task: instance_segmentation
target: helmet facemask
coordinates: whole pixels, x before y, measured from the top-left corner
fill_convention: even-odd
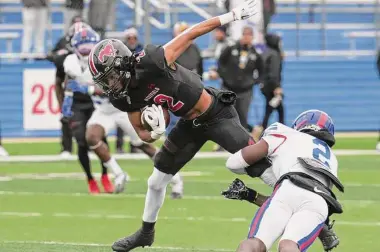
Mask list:
[[[133,71],[130,71],[132,67],[124,62],[127,60],[117,57],[114,61],[113,67],[105,74],[95,82],[103,91],[106,95],[111,97],[118,98],[126,97],[128,94],[128,88],[130,85]]]

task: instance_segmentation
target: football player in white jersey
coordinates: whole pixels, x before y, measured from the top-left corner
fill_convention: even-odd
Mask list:
[[[102,95],[102,91],[94,87],[87,63],[88,56],[87,49],[91,49],[98,40],[97,33],[90,29],[82,29],[73,36],[71,43],[76,53],[68,56],[64,63],[65,68],[69,76],[76,76],[75,80],[68,81],[67,88],[77,95],[90,95],[97,94],[92,96],[95,106],[95,110],[87,120],[86,141],[90,149],[94,151],[101,161],[103,165],[112,171],[115,177],[114,186],[108,181],[108,176],[102,175],[102,182],[106,192],[121,193],[124,189],[125,183],[128,179],[128,175],[123,171],[116,161],[111,155],[108,146],[104,141],[109,132],[117,126],[123,129],[124,132],[130,136],[131,144],[139,148],[151,158],[156,154],[156,148],[151,144],[145,143],[140,139],[129,121],[128,113],[118,110],[110,103],[108,98]],[[183,189],[183,181],[179,174],[172,178],[172,198],[176,199],[182,197]],[[97,193],[98,189],[94,179],[89,179],[90,188],[90,192]],[[95,190],[94,192],[92,186],[95,182]],[[110,186],[104,186],[105,184]]]
[[[131,144],[140,149],[152,159],[156,152],[156,148],[151,144],[144,143],[138,136],[130,122],[127,112],[123,112],[115,108],[109,101],[108,97],[94,97],[95,105],[95,110],[87,124],[86,139],[90,149],[94,151],[102,162],[113,171],[115,178],[114,182],[115,188],[115,193],[123,192],[125,183],[128,179],[128,175],[122,170],[116,161],[111,155],[107,144],[102,141],[108,134],[111,130],[115,130],[119,126],[130,138]]]
[[[95,94],[99,94],[103,93],[100,89],[96,89],[93,83],[92,78],[87,65],[88,56],[92,48],[100,39],[99,35],[89,27],[78,27],[71,39],[71,45],[73,53],[67,56],[62,64],[66,75],[65,79],[65,95],[62,107],[63,120],[68,121],[78,145],[78,158],[83,169],[87,177],[89,192],[92,194],[99,194],[100,190],[91,172],[91,168],[88,153],[89,149],[85,138],[87,121],[89,120],[94,110],[94,106],[91,96]],[[110,193],[114,192],[114,187],[107,174],[107,167],[102,163],[102,174],[101,181],[105,192]]]
[[[248,239],[241,242],[237,250],[239,252],[255,252],[268,251],[276,240],[281,236],[279,247],[280,252],[293,252],[306,251],[310,247],[325,225],[326,221],[331,214],[335,213],[339,214],[343,212],[342,208],[331,189],[334,184],[343,193],[344,187],[337,178],[338,162],[330,148],[335,144],[334,131],[334,125],[332,119],[324,112],[316,110],[308,110],[299,115],[291,128],[279,123],[272,124],[264,133],[263,137],[258,143],[244,148],[233,155],[229,158],[226,165],[231,170],[241,174],[244,169],[264,157],[268,157],[272,162],[272,167],[265,172],[266,180],[270,183],[275,183],[275,188],[273,194],[268,198],[259,194],[253,190],[248,191],[255,204],[262,205],[253,219],[248,235]]]

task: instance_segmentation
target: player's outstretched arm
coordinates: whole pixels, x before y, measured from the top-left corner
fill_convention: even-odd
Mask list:
[[[258,206],[261,207],[263,204],[269,197],[261,194],[259,193],[255,190],[248,187],[244,184],[244,182],[237,178],[229,185],[229,186],[227,190],[221,192],[223,193],[221,193],[225,198],[239,200],[245,200]]]
[[[164,45],[165,54],[165,58],[168,65],[174,63],[179,56],[190,46],[194,39],[207,33],[213,30],[217,27],[237,20],[241,20],[246,19],[256,14],[257,12],[256,4],[258,0],[244,0],[244,3],[232,10],[232,11],[220,16],[214,17],[199,23],[189,28],[169,42]]]

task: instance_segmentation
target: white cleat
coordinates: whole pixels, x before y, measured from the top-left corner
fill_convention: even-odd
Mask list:
[[[60,153],[60,157],[64,159],[67,159],[71,157],[71,153],[67,151],[63,151]]]
[[[9,156],[9,154],[5,149],[5,148],[0,145],[0,157],[5,157]]]
[[[116,174],[114,181],[114,193],[117,194],[123,192],[125,188],[125,185],[129,179],[128,175],[125,173],[121,173],[117,175]]]
[[[376,146],[376,150],[379,151],[380,151],[380,142],[378,142]]]

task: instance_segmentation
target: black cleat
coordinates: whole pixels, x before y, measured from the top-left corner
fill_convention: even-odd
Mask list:
[[[135,248],[140,247],[150,246],[153,244],[154,240],[155,231],[153,230],[148,232],[144,232],[141,228],[133,234],[127,237],[117,240],[112,246],[113,251],[118,252],[126,252],[130,251]]]
[[[331,224],[327,225],[325,224],[322,229],[319,235],[319,239],[320,239],[323,245],[325,251],[328,252],[330,251],[339,245],[340,242],[339,239],[332,228],[334,223],[334,220]]]

